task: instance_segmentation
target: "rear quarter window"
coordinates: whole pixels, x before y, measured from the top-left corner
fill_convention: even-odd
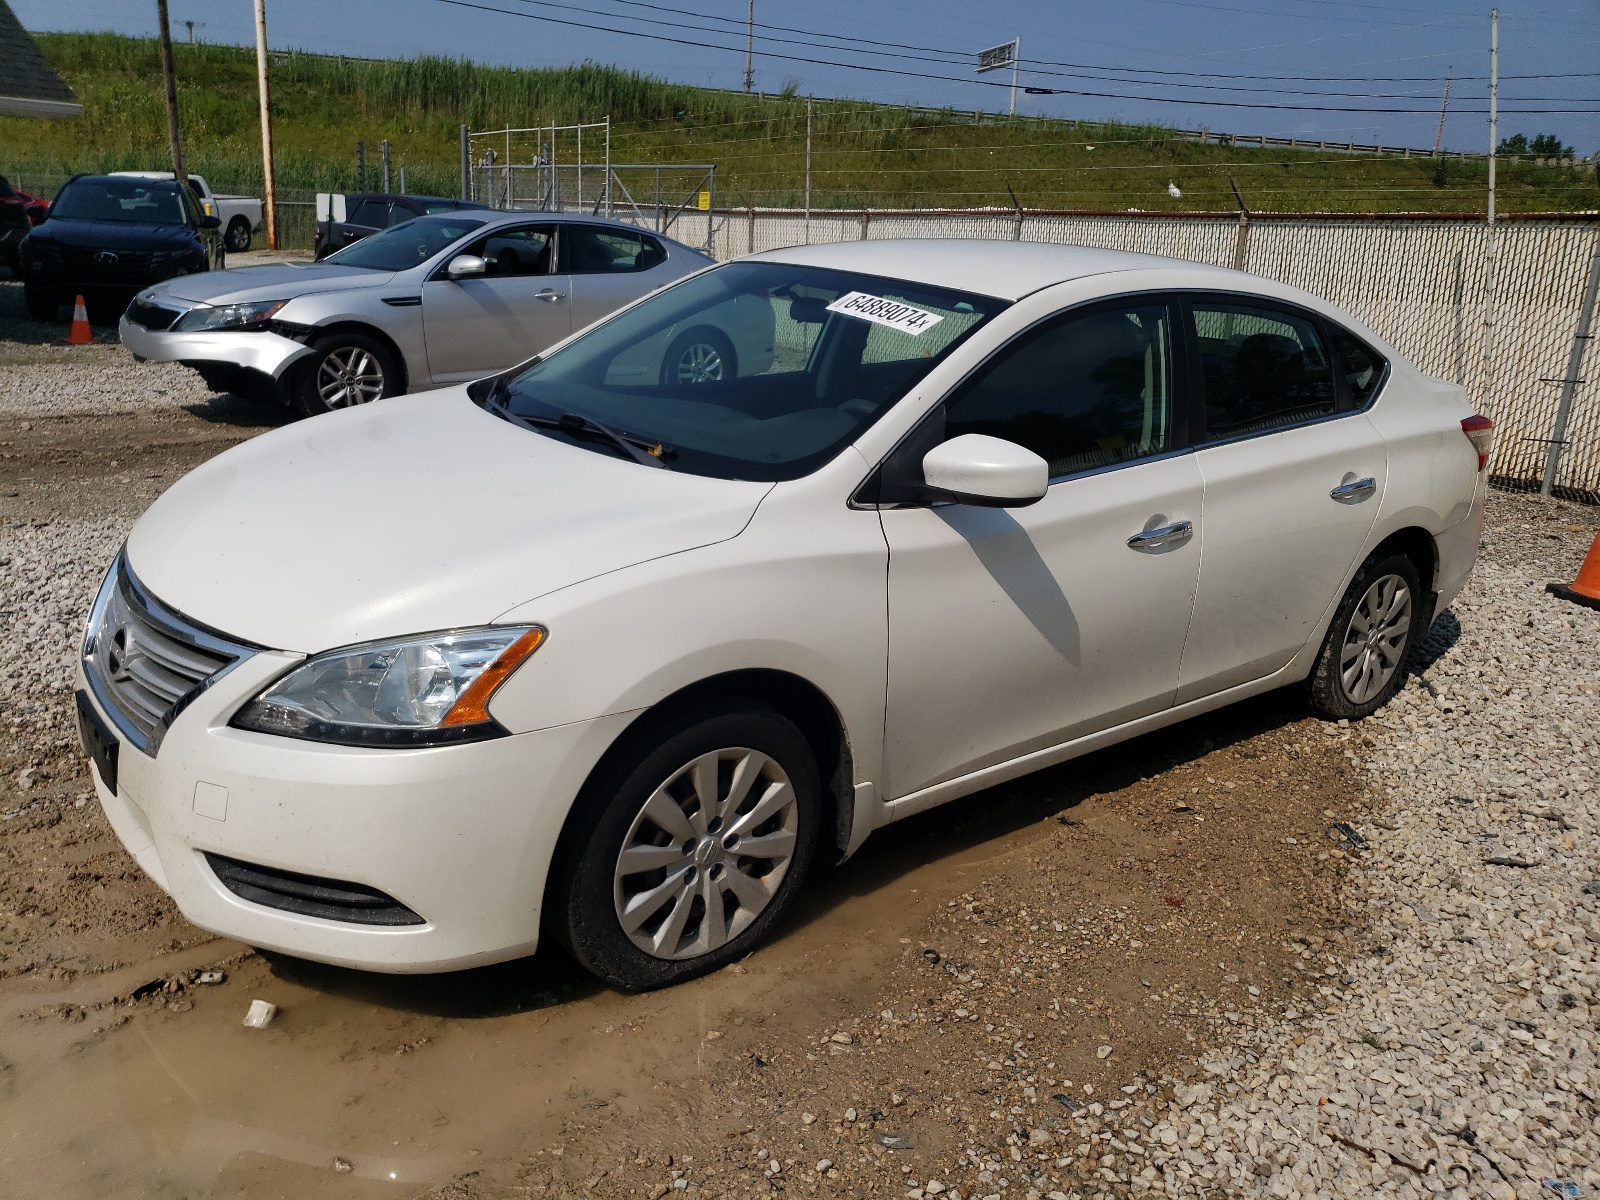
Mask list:
[[[1364,408],[1372,401],[1387,375],[1388,362],[1366,343],[1345,329],[1329,323],[1328,328],[1337,366],[1345,378],[1355,408]]]

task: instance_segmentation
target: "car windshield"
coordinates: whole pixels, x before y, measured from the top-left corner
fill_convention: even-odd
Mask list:
[[[798,478],[821,466],[874,422],[979,326],[1007,306],[1004,301],[885,278],[774,262],[733,263],[690,278],[625,311],[483,395],[483,403],[537,423],[540,430],[604,451],[613,446],[580,423],[596,421],[653,450],[670,468],[719,477],[771,481]]]
[[[134,179],[85,179],[69,183],[56,198],[51,214],[53,218],[160,225],[185,225],[189,221],[174,184]]]
[[[451,214],[420,217],[407,221],[359,241],[327,257],[325,262],[346,266],[392,272],[407,270],[417,266],[483,224],[484,217]]]

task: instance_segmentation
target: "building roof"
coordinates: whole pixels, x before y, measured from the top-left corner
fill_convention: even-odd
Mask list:
[[[82,106],[75,101],[73,92],[62,80],[18,20],[5,0],[0,0],[0,115],[52,119],[81,116]]]

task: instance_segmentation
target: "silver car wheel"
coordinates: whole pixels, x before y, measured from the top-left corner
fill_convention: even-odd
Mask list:
[[[1407,583],[1400,575],[1390,574],[1381,577],[1372,583],[1352,612],[1345,631],[1339,659],[1340,680],[1346,696],[1352,704],[1366,704],[1386,687],[1401,666],[1411,627],[1412,595]]]
[[[369,402],[382,398],[384,389],[383,368],[374,355],[358,345],[332,348],[323,358],[318,367],[316,383],[319,396],[326,408],[335,409]]]
[[[614,870],[614,904],[620,926],[636,947],[653,957],[672,960],[692,959],[718,949],[748,928],[771,902],[788,871],[797,846],[800,808],[790,778],[776,760],[752,748],[730,747],[704,754],[679,768],[655,789],[634,819],[623,842]]]
[[[723,377],[725,368],[723,357],[715,346],[707,342],[696,342],[685,348],[676,365],[677,382],[681,384],[695,384],[720,381]]]

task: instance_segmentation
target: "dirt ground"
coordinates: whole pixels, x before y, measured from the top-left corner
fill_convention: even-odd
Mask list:
[[[743,964],[668,992],[632,997],[602,989],[553,951],[499,967],[425,979],[368,975],[258,953],[191,928],[121,849],[100,813],[61,703],[4,715],[0,743],[0,1196],[241,1196],[658,1197],[678,1189],[708,1195],[899,1195],[952,1175],[974,1146],[1008,1148],[976,1174],[973,1194],[1072,1193],[1077,1160],[1060,1148],[1064,1119],[1090,1105],[1118,1106],[1162,1076],[1197,1077],[1205,1055],[1250,1062],[1254,1027],[1270,1015],[1323,1004],[1341,957],[1364,952],[1359,902],[1340,891],[1351,843],[1333,824],[1369,821],[1358,799],[1359,731],[1306,720],[1294,696],[1279,693],[1006,785],[879,832],[850,863],[818,870],[794,916]],[[22,532],[130,523],[160,490],[195,464],[286,419],[281,412],[225,396],[106,415],[28,415],[0,406],[0,568]],[[0,364],[51,376],[87,365],[144,380],[119,347],[57,348],[60,331],[29,325],[7,286],[0,293]],[[266,1031],[240,1025],[251,998],[280,1006]],[[33,647],[69,670],[70,642]]]

